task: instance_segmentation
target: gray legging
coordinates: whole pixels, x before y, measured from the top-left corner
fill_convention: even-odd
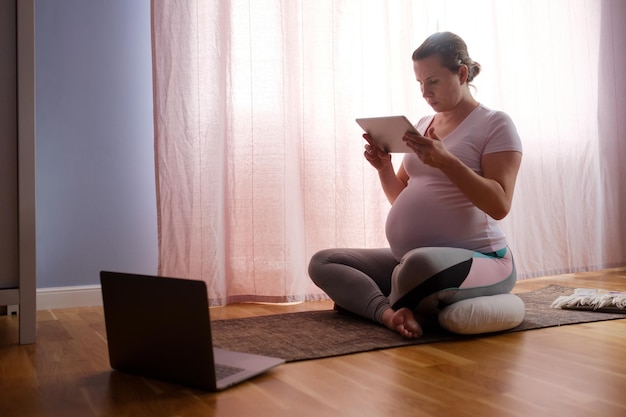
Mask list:
[[[447,305],[463,299],[511,292],[516,280],[516,273],[512,255],[507,248],[491,253],[485,254],[464,249],[445,247],[424,247],[409,251],[398,263],[389,248],[371,249],[327,249],[314,254],[309,265],[309,274],[314,283],[323,290],[339,307],[382,324],[382,312],[390,307],[395,310],[405,307],[424,314],[435,314],[441,305]]]

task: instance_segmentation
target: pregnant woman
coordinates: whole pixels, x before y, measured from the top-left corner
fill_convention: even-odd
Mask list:
[[[417,338],[423,334],[421,316],[436,314],[440,308],[463,299],[510,292],[517,280],[513,258],[498,222],[509,213],[522,156],[521,140],[508,114],[488,108],[474,100],[469,87],[471,82],[480,72],[480,65],[470,58],[465,42],[455,34],[445,32],[432,34],[412,55],[416,80],[420,85],[423,97],[435,112],[423,118],[415,125],[419,134],[406,133],[404,137],[408,150],[397,172],[392,164],[390,155],[380,150],[366,133],[365,157],[378,172],[383,191],[392,205],[387,218],[386,231],[389,248],[340,248],[322,250],[311,257],[309,274],[314,283],[328,294],[337,307],[373,320],[409,338]]]

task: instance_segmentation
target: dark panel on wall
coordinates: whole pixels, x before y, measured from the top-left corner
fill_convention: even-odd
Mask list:
[[[18,286],[18,216],[17,193],[17,97],[16,50],[16,1],[0,1],[0,288],[13,288]]]

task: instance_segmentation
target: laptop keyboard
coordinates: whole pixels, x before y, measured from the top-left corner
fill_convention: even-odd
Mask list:
[[[244,370],[244,369],[221,364],[215,364],[215,367],[216,379],[219,380],[235,374]]]

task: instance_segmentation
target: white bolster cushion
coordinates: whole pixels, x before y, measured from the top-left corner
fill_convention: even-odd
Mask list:
[[[438,317],[439,324],[448,331],[459,334],[477,334],[494,332],[512,329],[522,323],[525,315],[525,306],[521,298],[513,294],[499,294],[497,295],[476,297],[462,300],[449,305],[440,311]]]

